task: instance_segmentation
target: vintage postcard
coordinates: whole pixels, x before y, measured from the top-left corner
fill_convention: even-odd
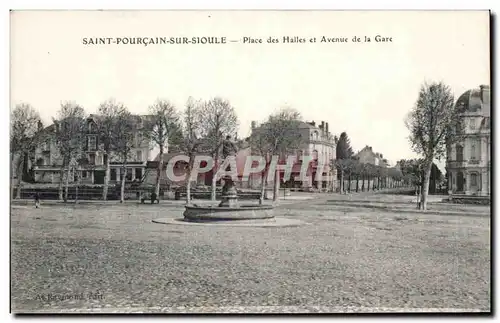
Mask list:
[[[491,313],[491,111],[490,11],[335,11],[331,10],[247,11],[198,10],[186,11],[41,11],[15,10],[10,12],[10,166],[11,312],[18,313],[386,313],[444,312]]]

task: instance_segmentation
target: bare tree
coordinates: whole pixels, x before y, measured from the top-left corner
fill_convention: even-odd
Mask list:
[[[191,203],[191,192],[192,172],[196,155],[198,153],[202,152],[204,148],[201,134],[203,131],[203,126],[201,110],[203,105],[200,101],[196,101],[190,97],[186,104],[186,108],[184,112],[182,128],[177,126],[176,129],[182,129],[182,133],[175,129],[170,138],[172,145],[187,155],[189,159],[186,171],[186,204]]]
[[[216,190],[217,174],[221,146],[225,137],[230,136],[235,137],[239,124],[237,116],[234,108],[229,101],[217,97],[200,106],[200,116],[203,116],[201,123],[201,134],[204,144],[213,158],[215,162],[212,180],[211,200],[216,200]]]
[[[347,191],[344,186],[345,177],[344,175],[348,174],[349,176],[349,183],[348,188],[350,191],[350,176],[351,172],[355,169],[357,162],[356,160],[351,157],[347,157],[349,158],[340,159],[336,159],[333,165],[339,172],[340,170],[340,193],[347,193]]]
[[[116,102],[113,98],[101,103],[98,109],[97,126],[100,147],[101,145],[105,155],[104,161],[105,173],[104,179],[103,196],[102,195],[103,200],[107,200],[110,176],[110,163],[114,140],[116,136],[115,132],[116,124],[123,114],[127,114],[128,112],[125,106],[121,103]]]
[[[151,119],[148,123],[147,130],[145,133],[146,137],[152,141],[155,145],[159,146],[158,164],[155,188],[156,195],[159,196],[160,190],[160,185],[163,167],[163,157],[165,150],[171,144],[175,144],[172,142],[174,134],[179,131],[179,115],[174,105],[165,100],[157,100],[153,105],[149,107],[149,112]]]
[[[407,116],[405,123],[410,132],[409,140],[413,150],[417,153],[423,156],[424,178],[421,204],[420,208],[426,211],[427,205],[427,199],[431,170],[434,159],[442,157],[446,151],[446,143],[457,140],[462,132],[462,124],[459,111],[454,105],[454,98],[449,87],[441,82],[422,85],[419,94],[418,99],[414,107]]]
[[[62,163],[60,172],[59,191],[59,199],[63,199],[63,193],[62,189],[63,185],[63,179],[64,177],[65,185],[64,200],[67,201],[68,197],[68,188],[69,182],[70,166],[74,160],[80,156],[86,138],[84,128],[85,122],[85,112],[83,108],[74,102],[67,102],[62,104],[60,109],[57,115],[57,119],[54,119],[54,124],[56,128],[55,137],[57,146],[62,159]],[[66,173],[64,171],[66,167]]]
[[[120,203],[124,203],[126,176],[127,178],[127,170],[126,166],[128,161],[131,156],[131,153],[134,142],[134,131],[136,127],[136,120],[134,120],[134,116],[128,111],[126,107],[123,107],[121,113],[116,117],[113,129],[112,147],[122,165],[121,168],[120,202]]]
[[[286,158],[286,155],[299,149],[304,139],[301,135],[299,129],[301,117],[299,112],[291,108],[282,108],[277,112],[269,116],[266,122],[254,129],[249,141],[253,151],[260,153],[264,157],[266,165],[262,172],[261,183],[261,189],[260,204],[262,204],[265,196],[266,186],[269,175],[269,169],[273,156],[277,156]],[[274,175],[273,201],[278,200],[279,184],[279,172],[277,169]]]
[[[42,128],[39,114],[31,105],[23,103],[15,107],[11,114],[11,121],[10,125],[11,129],[10,138],[10,161],[11,173],[11,198],[13,198],[14,182],[14,174],[17,174],[18,183],[16,198],[20,198],[20,193],[22,182],[22,169],[24,162],[24,155],[29,154],[34,150],[38,137],[39,130]],[[16,163],[16,157],[18,158]]]

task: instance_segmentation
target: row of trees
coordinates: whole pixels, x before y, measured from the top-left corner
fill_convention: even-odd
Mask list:
[[[135,134],[139,132],[149,143],[158,147],[160,151],[155,190],[159,193],[163,164],[163,155],[167,146],[191,155],[203,151],[217,157],[223,138],[227,135],[236,135],[238,122],[234,108],[225,100],[218,98],[207,101],[197,101],[189,98],[183,116],[168,100],[158,100],[149,107],[148,119],[142,121],[142,127],[138,127],[139,121],[123,104],[111,99],[100,104],[95,118],[99,147],[109,157],[104,159],[105,173],[103,195],[103,200],[107,199],[110,174],[111,155],[122,164],[122,174],[125,174],[126,164],[130,160]],[[66,102],[61,104],[57,117],[53,119],[54,131],[50,132],[43,128],[39,113],[29,104],[18,104],[11,113],[11,166],[19,175],[26,162],[26,155],[34,165],[34,149],[49,138],[54,138],[60,159],[59,199],[67,201],[69,177],[71,168],[88,164],[86,153],[87,115],[82,107],[74,102]],[[125,176],[122,176],[121,189],[121,201],[124,201]],[[17,194],[20,198],[21,176],[19,176]],[[12,191],[14,187],[13,171],[11,172]],[[212,195],[215,199],[215,181]]]
[[[190,98],[181,114],[168,100],[158,100],[149,107],[149,118],[142,129],[144,137],[158,146],[160,150],[156,184],[156,190],[158,194],[163,166],[163,155],[167,146],[178,151],[183,152],[190,157],[187,172],[190,179],[195,155],[199,153],[208,153],[218,162],[223,141],[226,136],[236,136],[238,125],[238,120],[235,110],[227,100],[216,98],[208,101],[196,100]],[[431,170],[433,159],[443,156],[445,144],[459,138],[452,130],[461,126],[457,112],[453,108],[453,97],[449,88],[440,82],[422,86],[417,103],[407,118],[407,125],[410,131],[410,142],[414,150],[424,156],[422,164],[424,169],[422,206],[425,210]],[[299,148],[305,138],[300,137],[299,124],[302,118],[296,110],[285,108],[269,116],[252,135],[249,139],[250,147],[265,157],[266,166],[262,173],[262,192],[264,192],[268,176],[273,175],[277,179],[278,173],[269,174],[272,155],[284,156]],[[67,102],[62,104],[57,116],[53,121],[56,126],[55,139],[62,160],[59,191],[60,199],[67,199],[68,181],[71,167],[87,163],[85,152],[86,114],[83,108],[74,102]],[[109,156],[113,153],[122,163],[123,174],[132,149],[137,120],[124,105],[113,100],[108,100],[99,106],[97,116],[97,129],[100,143],[105,153]],[[31,159],[34,148],[46,139],[43,127],[38,127],[41,121],[38,113],[29,104],[19,104],[12,113],[11,122],[11,164],[16,156],[28,155]],[[406,174],[399,173],[394,169],[374,166],[360,163],[355,159],[346,134],[342,133],[337,140],[337,157],[334,165],[340,173],[342,186],[344,177],[353,177],[404,178]],[[103,199],[106,199],[110,175],[109,166],[110,158],[107,158]],[[19,158],[17,165],[18,174],[26,158]],[[212,199],[215,199],[215,183],[217,178],[213,175],[212,192]],[[121,199],[123,202],[125,176],[122,176]],[[275,180],[274,199],[279,188],[279,180]],[[63,177],[66,183],[63,197]],[[188,200],[190,180],[187,180]]]
[[[365,181],[368,180],[368,184],[372,180],[376,181],[378,189],[385,188],[392,186],[392,183],[399,182],[410,183],[412,179],[408,176],[404,176],[400,169],[393,167],[380,166],[367,163],[362,163],[355,154],[351,146],[350,140],[346,132],[342,132],[339,137],[334,138],[336,145],[336,156],[335,165],[340,183],[340,192],[352,191],[351,183],[353,179],[356,180],[356,192],[360,190],[365,192]],[[344,184],[346,179],[348,179],[349,186],[345,189]],[[359,182],[361,179],[361,188],[359,186]],[[369,184],[366,188],[369,191]]]

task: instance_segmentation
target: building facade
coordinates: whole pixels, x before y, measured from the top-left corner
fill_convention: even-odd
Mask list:
[[[286,187],[308,189],[316,189],[322,191],[330,191],[335,190],[335,180],[336,172],[331,166],[335,158],[335,144],[334,137],[329,131],[329,127],[328,122],[322,121],[320,125],[315,122],[301,122],[299,126],[299,131],[303,139],[301,147],[295,151],[296,161],[293,166],[291,172],[290,180],[284,180],[284,170],[280,174],[280,181]],[[303,181],[299,179],[303,161],[307,155],[310,161],[307,170],[307,180]],[[250,178],[250,186],[255,187],[259,187],[261,183],[261,178],[260,174],[253,174]],[[254,121],[252,123],[252,131],[256,130]],[[273,183],[274,177],[268,179],[270,184]],[[281,164],[286,163],[286,159],[282,158]],[[318,173],[321,171],[321,178]],[[322,180],[323,177],[329,180]]]
[[[456,105],[460,112],[463,123],[462,131],[464,131],[460,141],[447,145],[447,161],[446,165],[448,173],[448,189],[450,194],[457,194],[483,196],[489,196],[491,191],[491,153],[490,149],[491,145],[490,126],[490,87],[486,85],[482,85],[478,88],[467,91],[458,98]]]
[[[88,161],[84,165],[74,161],[70,167],[69,183],[75,183],[79,180],[83,184],[104,184],[105,168],[105,163],[109,157],[110,166],[110,184],[116,183],[120,182],[122,176],[126,176],[126,182],[142,181],[145,174],[146,164],[154,154],[151,143],[145,139],[142,133],[143,127],[149,116],[135,116],[134,129],[134,140],[131,152],[130,160],[127,162],[125,171],[122,170],[122,163],[116,154],[111,152],[110,157],[105,153],[103,144],[99,142],[97,131],[98,116],[90,115],[86,120],[86,126],[84,155]],[[33,168],[35,183],[59,183],[61,168],[63,161],[56,144],[55,137],[57,124],[53,124],[42,130],[43,141],[36,148],[34,152],[34,163]]]
[[[389,165],[387,160],[383,158],[383,154],[376,152],[374,152],[372,147],[367,145],[363,149],[359,151],[356,155],[357,158],[360,163],[369,164],[376,165],[374,166],[388,167]]]

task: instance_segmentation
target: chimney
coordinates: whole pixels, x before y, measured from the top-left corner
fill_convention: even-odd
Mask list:
[[[256,127],[256,121],[251,121],[251,128],[253,131]]]
[[[43,123],[39,120],[37,124],[37,130],[40,131],[43,129]]]
[[[325,129],[325,122],[323,121],[321,121],[321,129]]]
[[[316,125],[315,121],[311,121],[310,123],[312,126],[316,126]]]
[[[325,127],[326,127],[325,130],[328,135],[329,132],[329,127],[328,122],[326,122]]]
[[[383,154],[380,154],[380,158],[383,158]]]
[[[483,102],[487,102],[489,103],[488,97],[489,93],[486,92],[489,92],[489,86],[487,85],[480,85],[480,93],[481,101]]]

